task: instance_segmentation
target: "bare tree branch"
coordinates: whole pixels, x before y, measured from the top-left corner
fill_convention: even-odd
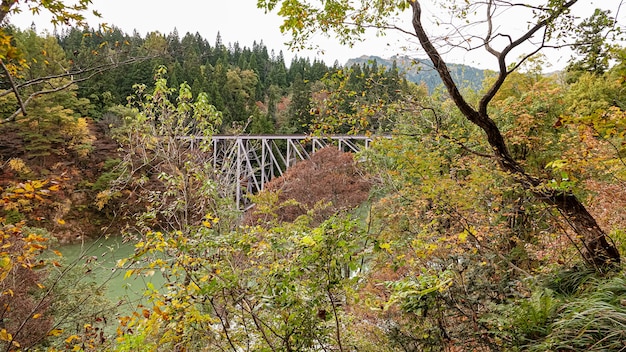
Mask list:
[[[487,18],[488,30],[486,35],[484,39],[484,45],[487,51],[497,58],[501,56],[501,53],[492,48],[490,41],[492,40],[493,30],[493,17],[495,9],[492,10],[493,1],[489,1],[487,8]]]
[[[1,59],[0,58],[0,63],[8,78],[12,89],[10,90],[14,92],[14,93],[19,104],[21,110],[24,116],[27,114],[26,111],[24,102],[22,100],[17,87],[13,78],[5,64],[3,60]]]
[[[487,115],[487,109],[488,105],[502,85],[510,72],[507,69],[506,59],[508,54],[514,49],[526,42],[539,31],[546,28],[550,24],[552,23],[579,0],[570,0],[551,13],[548,17],[539,21],[525,33],[505,47],[498,56],[499,74],[496,80],[484,96],[480,100],[478,109],[481,114]],[[537,52],[542,48],[540,47],[534,52]]]
[[[542,179],[528,174],[522,165],[514,159],[510,153],[500,130],[488,113],[487,107],[491,100],[499,90],[505,80],[512,71],[518,68],[521,63],[516,64],[510,71],[506,66],[506,56],[515,48],[530,40],[537,32],[544,30],[542,42],[534,52],[522,58],[522,63],[543,48],[548,35],[545,31],[578,0],[571,0],[554,9],[547,9],[548,15],[536,23],[524,34],[517,39],[510,42],[497,57],[500,68],[500,73],[495,82],[480,100],[478,111],[469,105],[459,91],[441,55],[433,45],[421,22],[421,8],[418,0],[411,2],[413,9],[413,25],[421,45],[431,60],[453,101],[462,114],[470,121],[482,129],[490,146],[492,147],[499,166],[504,171],[510,173],[514,180],[526,189],[534,194],[536,198],[556,208],[579,236],[586,250],[582,255],[584,260],[595,267],[597,271],[613,268],[620,263],[620,255],[615,245],[608,241],[608,237],[594,218],[576,196],[569,191],[549,187],[545,185]],[[493,12],[489,11],[488,16]]]
[[[141,58],[132,58],[119,62],[114,62],[103,64],[89,68],[75,71],[68,71],[62,74],[45,76],[36,78],[19,84],[15,84],[12,76],[8,71],[3,62],[0,61],[12,85],[12,89],[8,89],[0,92],[0,97],[5,96],[9,94],[14,93],[21,107],[8,117],[0,121],[0,123],[5,123],[13,121],[21,112],[25,117],[26,113],[26,108],[32,101],[35,98],[42,95],[58,92],[68,88],[72,85],[81,82],[91,79],[96,75],[111,69],[121,66],[150,59],[152,57],[143,57]],[[32,93],[23,101],[19,90],[38,84],[49,82],[53,80],[70,77],[70,81],[49,89],[40,90]],[[83,76],[79,78],[75,78],[75,76]]]

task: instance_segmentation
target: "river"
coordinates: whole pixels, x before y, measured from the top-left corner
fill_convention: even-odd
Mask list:
[[[126,270],[117,267],[118,260],[131,257],[134,250],[134,243],[124,242],[122,237],[111,237],[94,240],[87,240],[81,243],[62,245],[58,250],[63,254],[64,260],[67,264],[75,263],[83,268],[86,280],[91,280],[98,284],[106,286],[105,295],[111,302],[119,304],[119,313],[126,314],[130,313],[136,309],[142,298],[148,281],[158,288],[162,286],[164,279],[158,271],[154,276],[138,277],[134,275],[125,278]]]

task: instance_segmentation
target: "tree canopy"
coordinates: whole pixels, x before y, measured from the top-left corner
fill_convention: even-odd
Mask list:
[[[441,43],[436,43],[427,27],[422,1],[391,1],[381,0],[376,2],[322,1],[318,2],[298,1],[258,1],[258,6],[270,11],[279,8],[277,13],[286,19],[280,29],[289,32],[292,37],[291,45],[296,47],[304,45],[313,33],[320,32],[336,36],[340,42],[349,44],[354,40],[360,39],[368,28],[383,30],[400,30],[418,40],[421,47],[440,76],[451,99],[466,119],[481,129],[491,149],[488,154],[524,188],[532,191],[537,198],[559,209],[565,220],[582,239],[585,259],[600,270],[620,261],[618,250],[606,239],[605,234],[577,197],[567,190],[551,188],[546,185],[546,180],[531,173],[512,155],[496,119],[490,113],[490,104],[509,76],[540,51],[555,47],[573,46],[572,38],[567,35],[577,24],[571,10],[578,1],[548,1],[536,3],[511,3],[507,1],[491,0],[484,2],[464,2],[448,1],[434,2],[448,12],[451,21],[447,24],[455,34],[441,38]],[[498,69],[496,78],[474,103],[470,102],[454,81],[442,56],[442,51],[463,48],[470,50],[483,50],[497,61]],[[508,34],[509,26],[499,26],[497,22],[505,11],[515,12],[517,20],[530,20],[519,34]],[[398,16],[403,14],[411,17],[413,30],[409,31],[398,26]],[[527,45],[531,46],[517,58],[511,58],[512,54]],[[613,25],[612,20],[596,24],[600,26]]]
[[[611,40],[620,30],[608,7],[578,15],[578,1],[423,1],[277,0],[257,2],[258,6],[286,17],[282,29],[292,34],[294,47],[306,46],[315,33],[327,34],[346,44],[362,39],[370,29],[404,33],[430,60],[394,57],[385,63],[366,60],[328,67],[321,61],[296,57],[288,66],[283,55],[258,42],[249,47],[223,43],[219,33],[212,44],[197,33],[123,33],[118,27],[72,28],[49,34],[5,26],[8,55],[0,102],[0,240],[0,348],[5,350],[96,351],[208,350],[267,351],[522,351],[623,350],[626,319],[626,284],[620,255],[626,248],[626,51]],[[308,161],[272,160],[290,166],[289,171],[269,170],[273,178],[259,194],[240,170],[241,143],[223,154],[213,147],[215,133],[367,133],[367,149],[352,154],[331,146],[317,151]],[[118,247],[90,245],[96,251],[69,262],[55,249],[61,241],[81,241],[115,235],[130,252],[105,269],[107,278],[117,275],[140,296],[108,302],[94,272]],[[464,85],[444,57],[455,50],[481,51],[499,67],[480,74],[482,85]],[[90,2],[5,1],[6,11],[48,9],[77,24]],[[545,74],[541,51],[570,46],[579,54],[563,72]],[[434,69],[444,83],[438,87],[408,80],[405,62]],[[275,157],[267,148],[290,150],[295,144],[262,143],[246,158],[249,168]],[[243,211],[237,202],[245,195],[254,205]],[[521,24],[511,32],[511,16]]]

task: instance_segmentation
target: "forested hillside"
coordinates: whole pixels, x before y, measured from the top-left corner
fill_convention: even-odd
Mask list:
[[[388,70],[398,70],[408,80],[417,84],[424,83],[428,88],[429,92],[433,92],[437,88],[442,88],[442,82],[440,77],[437,72],[427,60],[410,58],[405,56],[397,56],[387,59],[374,56],[364,56],[351,59],[346,63],[347,68],[353,65],[371,64],[374,62]],[[485,75],[483,70],[460,64],[448,63],[448,68],[454,80],[461,87],[476,90],[481,88]]]
[[[236,43],[224,45],[218,36],[213,45],[198,35],[187,34],[181,38],[175,31],[167,35],[154,32],[143,38],[136,33],[131,37],[115,27],[99,30],[73,28],[53,34],[38,34],[33,28],[24,30],[8,27],[20,60],[19,75],[16,80],[26,98],[27,116],[19,119],[20,105],[13,94],[5,95],[0,103],[5,123],[0,128],[5,137],[0,143],[0,152],[4,160],[18,160],[25,163],[23,170],[4,170],[9,180],[20,173],[27,178],[38,177],[54,168],[53,175],[69,177],[65,190],[76,200],[64,200],[65,206],[54,206],[45,216],[48,220],[64,217],[78,233],[64,232],[61,237],[65,241],[99,234],[98,228],[111,220],[97,214],[94,201],[97,193],[105,190],[117,157],[117,143],[111,139],[111,130],[123,126],[129,100],[154,88],[158,68],[163,66],[170,88],[186,84],[194,98],[203,93],[208,101],[220,114],[220,123],[216,132],[229,134],[308,133],[338,132],[391,131],[394,116],[384,112],[409,89],[409,83],[395,70],[387,70],[372,63],[362,63],[347,70],[340,66],[329,67],[320,61],[295,57],[287,67],[281,53],[276,54],[262,43],[242,48]],[[82,222],[86,211],[94,211],[92,222]],[[13,92],[6,84],[7,93]]]
[[[626,278],[622,256],[626,249],[626,60],[619,23],[608,10],[598,9],[578,18],[568,12],[577,1],[521,6],[504,1],[472,2],[452,1],[444,9],[456,23],[448,36],[436,37],[425,28],[421,1],[397,2],[258,1],[257,6],[286,19],[281,28],[297,47],[318,31],[349,45],[369,29],[395,30],[399,14],[410,16],[418,45],[430,59],[359,57],[344,66],[296,56],[290,63],[259,40],[251,48],[187,33],[128,34],[113,25],[91,29],[84,20],[92,1],[81,0],[70,6],[61,1],[32,1],[28,6],[53,12],[53,22],[71,24],[51,34],[12,27],[5,17],[25,4],[6,1],[0,8],[0,89],[0,349],[17,351],[621,351],[626,347]],[[251,180],[234,161],[242,148],[219,160],[210,139],[216,134],[365,134],[372,137],[367,149],[349,154],[330,146],[276,176],[259,193],[237,193]],[[443,61],[442,51],[467,47],[469,51],[481,49],[498,63],[498,70],[488,73]],[[562,72],[546,74],[540,51],[567,46],[577,53]],[[508,10],[527,17],[525,32],[517,39],[496,22]],[[78,258],[65,258],[62,249],[69,243],[80,243]],[[529,53],[513,58],[509,55],[523,44],[536,45]],[[107,285],[119,285],[125,292],[121,298],[108,296]],[[245,196],[253,206],[244,212],[236,200]],[[130,252],[107,266],[105,262],[123,249]],[[475,32],[475,23],[486,24],[487,31]],[[483,22],[469,21],[482,13]],[[102,240],[117,238],[116,246]]]
[[[291,62],[285,62],[282,52],[275,52],[261,41],[250,47],[242,47],[237,43],[223,43],[219,34],[212,43],[198,34],[187,33],[181,37],[176,30],[168,34],[150,33],[144,38],[135,33],[131,36],[114,27],[104,31],[82,30],[75,28],[58,33],[55,37],[67,56],[77,65],[87,66],[107,60],[123,61],[133,57],[141,61],[105,71],[78,85],[78,97],[89,99],[93,105],[95,118],[104,115],[108,107],[126,103],[127,97],[133,94],[133,85],[138,84],[152,85],[155,69],[160,65],[167,67],[168,79],[173,88],[187,82],[194,96],[201,92],[206,93],[210,102],[223,114],[222,132],[271,133],[310,132],[308,124],[315,98],[325,94],[329,82],[323,83],[322,79],[333,80],[332,76],[345,68],[337,63],[330,68],[321,60],[295,57]],[[395,70],[368,62],[362,62],[349,73],[351,83],[347,89],[359,89],[375,81],[395,79],[399,81],[384,87],[385,95],[396,94],[402,80]]]

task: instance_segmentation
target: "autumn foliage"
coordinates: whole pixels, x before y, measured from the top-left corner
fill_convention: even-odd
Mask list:
[[[48,265],[58,265],[58,261],[44,259],[43,254],[49,251],[49,238],[26,226],[26,220],[14,222],[6,216],[19,212],[29,214],[40,205],[47,202],[50,194],[58,190],[58,184],[51,184],[47,181],[26,181],[1,190],[0,207],[0,297],[0,341],[11,348],[28,347],[35,345],[45,338],[53,322],[53,318],[46,314],[49,303],[49,298],[42,294],[47,290],[43,283],[46,276],[44,268]]]
[[[268,12],[276,8],[288,20],[282,28],[296,30],[293,44],[304,43],[310,30],[330,31],[349,42],[371,23],[394,25],[395,15],[412,7],[416,34],[448,89],[430,91],[406,81],[395,67],[388,71],[373,65],[325,68],[304,76],[311,66],[295,60],[287,71],[282,58],[261,57],[262,46],[231,55],[222,43],[191,51],[202,38],[150,35],[139,49],[163,53],[180,43],[182,55],[153,71],[155,62],[122,73],[123,80],[103,75],[96,85],[74,85],[68,72],[98,39],[79,31],[58,38],[80,39],[61,49],[52,37],[39,41],[34,34],[15,32],[14,39],[37,54],[28,61],[34,77],[51,75],[67,88],[30,101],[27,115],[19,114],[17,91],[0,97],[4,136],[0,150],[0,350],[33,350],[198,351],[607,351],[624,349],[626,318],[626,280],[618,251],[626,251],[626,112],[626,50],[614,48],[610,56],[602,52],[599,70],[545,75],[536,57],[522,57],[518,64],[504,59],[514,46],[488,52],[501,59],[500,73],[484,81],[486,91],[468,90],[457,84],[420,24],[420,2],[349,2],[259,1]],[[211,138],[221,131],[240,133],[309,131],[393,133],[393,137],[376,140],[356,157],[330,146],[295,164],[250,199],[251,210],[243,214],[236,205],[231,176],[211,163]],[[50,247],[54,237],[74,235],[80,222],[84,233],[104,232],[100,217],[118,226],[129,225],[123,237],[135,251],[115,262],[125,279],[144,282],[142,301],[113,320],[94,285],[79,283],[92,269],[64,263]],[[545,7],[532,6],[535,29],[545,28],[545,39],[570,28],[569,2],[547,1]],[[474,6],[487,6],[487,25],[510,3],[449,1],[451,14],[471,23]],[[0,54],[14,72],[18,57],[8,36],[0,32]],[[123,99],[110,86],[137,82],[126,106],[112,106]],[[79,13],[66,13],[62,3],[54,18],[80,21]],[[123,152],[113,161],[117,145],[100,137],[112,131]],[[487,50],[502,35],[484,37]],[[33,1],[34,9],[48,7],[44,1]],[[154,84],[141,81],[156,72]],[[90,1],[78,0],[78,12]],[[18,2],[0,12],[17,10]],[[335,25],[351,21],[352,29]],[[585,63],[569,69],[586,70]],[[146,279],[161,278],[163,285]],[[61,174],[63,183],[51,182]]]
[[[274,192],[278,194],[278,204],[283,204],[276,213],[278,222],[289,222],[315,208],[314,215],[315,222],[319,223],[333,214],[352,209],[358,206],[368,199],[371,183],[362,173],[357,166],[352,153],[343,152],[334,147],[326,147],[313,154],[310,160],[302,161],[288,169],[282,177],[275,178],[265,185],[265,192]],[[254,210],[246,216],[246,223],[253,224],[267,219],[267,214],[263,215],[257,214]]]

